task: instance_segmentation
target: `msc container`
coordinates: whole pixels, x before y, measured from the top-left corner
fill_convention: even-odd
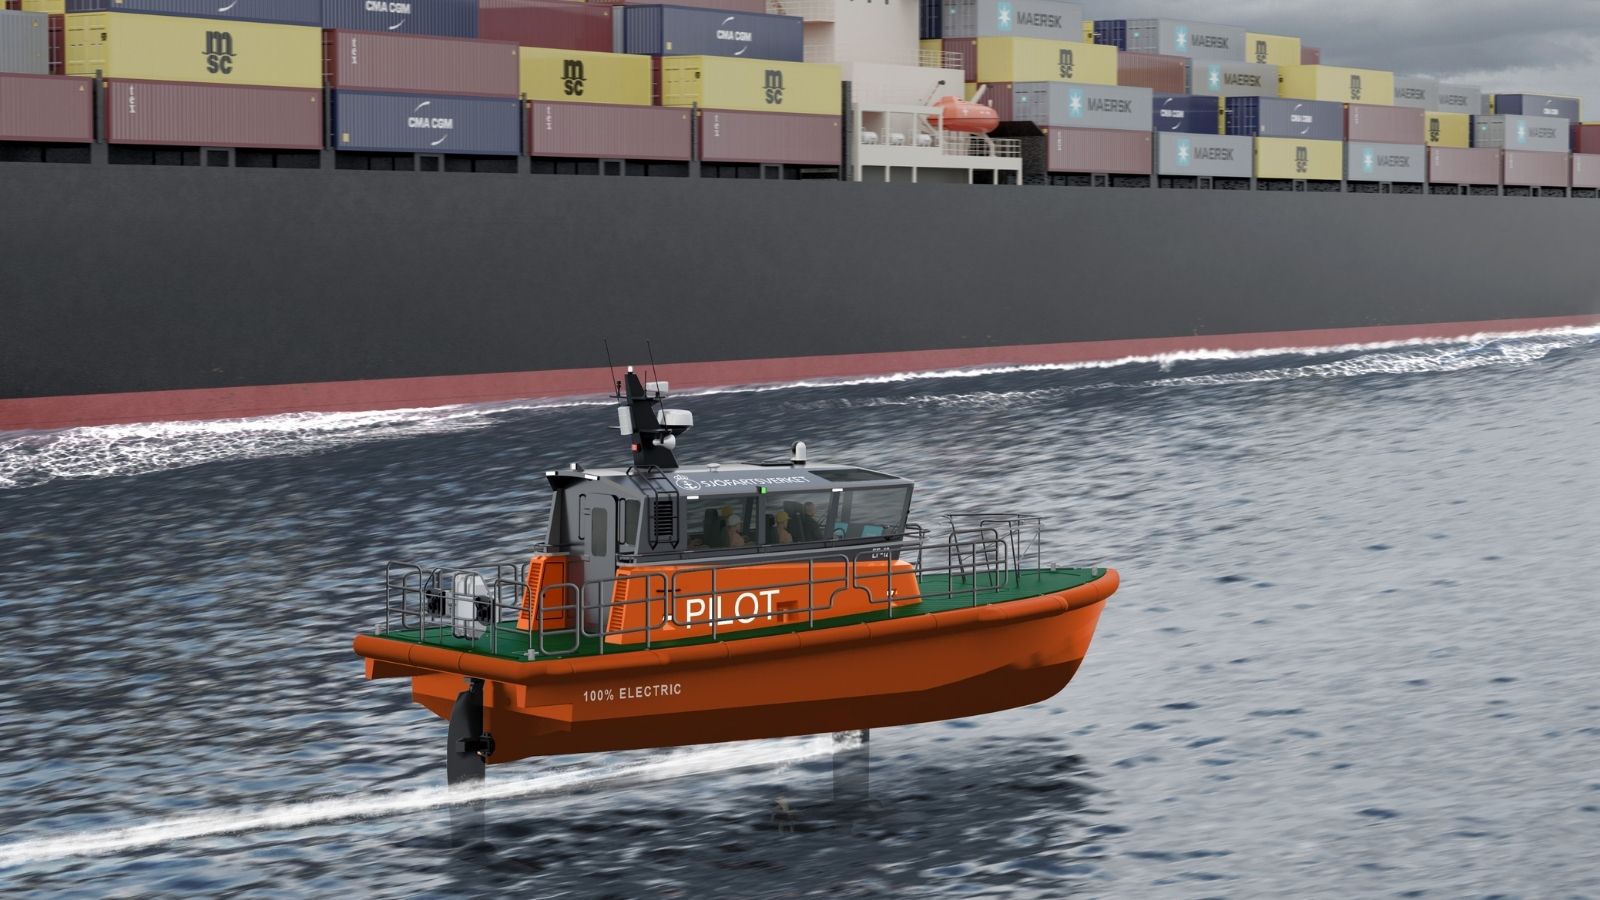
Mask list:
[[[323,0],[323,27],[329,29],[360,30],[391,33],[471,38],[478,36],[478,0]]]
[[[520,49],[520,92],[525,99],[649,106],[652,101],[651,59],[640,55],[591,52],[524,47]]]
[[[620,16],[620,45],[614,48],[620,52],[659,56],[719,56],[799,62],[804,58],[803,20],[797,17],[747,13],[731,13],[721,10],[654,5],[616,7],[613,12]]]
[[[49,16],[42,13],[0,10],[0,72],[43,75],[50,74],[50,39]]]
[[[1499,185],[1501,177],[1501,150],[1482,148],[1473,149],[1461,148],[1433,147],[1428,150],[1428,180],[1434,184]]]
[[[329,83],[334,89],[514,98],[519,94],[520,52],[515,43],[397,34],[332,30],[325,32],[326,62]]]
[[[478,38],[511,41],[525,47],[539,47],[608,52],[614,49],[614,9],[610,6],[560,0],[481,0],[478,21]]]
[[[1503,154],[1502,184],[1510,186],[1551,187],[1568,187],[1570,174],[1569,154],[1562,152],[1550,152],[1506,149]]]
[[[1600,154],[1592,154],[1572,153],[1571,158],[1571,171],[1570,186],[1574,188],[1600,188]]]
[[[1162,133],[1157,136],[1156,172],[1162,175],[1243,178],[1252,177],[1254,140],[1248,137],[1207,134],[1182,134]]]
[[[1153,130],[1160,132],[1180,132],[1194,134],[1220,134],[1221,107],[1217,98],[1188,95],[1156,94],[1153,98]]]
[[[1334,140],[1313,140],[1259,137],[1255,141],[1255,174],[1257,178],[1272,179],[1335,181],[1341,180],[1344,164],[1344,143]]]
[[[1013,112],[1016,119],[1054,128],[1087,128],[1109,130],[1151,131],[1153,94],[1149,89],[1090,84],[1070,84],[1058,82],[1024,82],[1014,84]]]
[[[1424,118],[1424,141],[1430,146],[1466,148],[1471,146],[1472,127],[1471,123],[1472,117],[1463,113],[1427,112]]]
[[[1352,142],[1356,141],[1396,144],[1413,144],[1421,142],[1425,128],[1423,109],[1415,108],[1351,103],[1345,105],[1345,139]]]
[[[842,156],[842,129],[838,115],[812,115],[734,110],[706,109],[699,114],[700,160],[707,162],[737,162],[827,166],[839,166]]]
[[[323,0],[218,0],[66,0],[63,8],[48,11],[71,13],[106,12],[146,13],[223,20],[300,25],[323,27]]]
[[[1566,152],[1570,150],[1571,130],[1568,120],[1540,116],[1497,115],[1473,117],[1473,146],[1547,152]]]
[[[1344,108],[1339,103],[1260,97],[1234,97],[1225,99],[1225,134],[1257,137],[1276,137],[1336,141],[1342,140],[1344,135]]]
[[[950,38],[1005,37],[1027,37],[1051,40],[1077,42],[1081,40],[1083,20],[1081,7],[1058,0],[946,0],[942,5],[942,36]]]
[[[1571,123],[1581,120],[1580,101],[1576,98],[1542,95],[1520,94],[1497,94],[1493,96],[1491,111],[1496,115],[1520,115],[1532,117],[1546,116],[1565,119]]]
[[[1351,142],[1346,144],[1345,178],[1350,181],[1401,183],[1424,183],[1427,179],[1427,152],[1425,146],[1413,144]]]
[[[691,157],[691,110],[649,106],[629,106],[535,101],[528,105],[527,153],[532,156],[578,158],[676,160],[686,161]]]
[[[322,31],[314,27],[127,13],[81,13],[66,15],[66,73],[72,75],[91,75],[99,71],[106,77],[134,79],[293,87],[322,87]]]
[[[1279,90],[1277,66],[1240,62],[1195,61],[1190,68],[1189,93],[1214,97],[1249,96],[1277,97]]]
[[[333,91],[332,95],[334,144],[337,149],[355,151],[476,155],[519,155],[520,149],[521,102],[517,100],[479,97],[453,97],[437,95]]]
[[[1483,114],[1482,105],[1482,93],[1478,88],[1457,84],[1439,83],[1436,109],[1443,112],[1454,112],[1475,115]]]
[[[1073,42],[1051,41],[1029,38],[976,38],[976,82],[1058,81],[1112,85],[1117,84],[1117,52],[1113,47]]]
[[[1046,134],[1046,169],[1052,172],[1151,175],[1153,160],[1152,133],[1148,131],[1110,130],[1079,128],[1050,128]]]
[[[92,82],[83,79],[60,76],[0,73],[0,141],[51,143],[87,143],[94,137]]]
[[[1245,53],[1241,56],[1245,61],[1266,65],[1281,66],[1302,64],[1302,43],[1300,38],[1250,32],[1245,33]]]
[[[1117,51],[1117,83],[1123,86],[1148,88],[1160,93],[1178,94],[1188,92],[1190,60],[1184,57],[1178,57]]]
[[[220,85],[111,79],[106,82],[105,107],[106,142],[117,144],[142,144],[319,150],[324,146],[324,117],[321,89]]]
[[[1600,123],[1582,123],[1573,125],[1571,140],[1572,150],[1579,153],[1590,154],[1600,153]]]
[[[1279,94],[1284,97],[1354,103],[1392,105],[1394,96],[1394,75],[1384,71],[1320,65],[1282,66],[1279,75]]]
[[[1321,52],[1320,48],[1302,45],[1299,63],[1302,65],[1319,65],[1321,62]]]
[[[1245,32],[1242,28],[1166,18],[1144,19],[1096,20],[1094,24],[1097,42],[1110,44],[1126,51],[1184,56],[1197,59],[1246,60]]]
[[[1394,89],[1393,106],[1411,107],[1427,110],[1439,109],[1439,96],[1440,82],[1436,79],[1411,76],[1396,76],[1394,80]]]
[[[737,59],[715,56],[667,57],[661,60],[661,106],[686,106],[697,104],[702,109],[766,111],[839,116],[841,106],[840,70],[837,66],[756,59]]]

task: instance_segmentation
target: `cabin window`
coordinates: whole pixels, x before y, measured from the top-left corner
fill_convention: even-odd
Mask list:
[[[642,504],[637,500],[627,500],[622,503],[622,526],[618,539],[619,544],[629,547],[636,547],[638,539]]]
[[[590,547],[591,555],[598,558],[609,556],[611,539],[608,523],[608,512],[604,506],[593,506],[591,510],[590,533]]]
[[[755,498],[746,496],[710,497],[686,501],[686,514],[690,549],[713,548],[736,548],[756,545],[756,535],[754,519]]]
[[[765,544],[770,545],[804,543],[832,539],[832,506],[835,495],[830,491],[798,493],[769,494],[762,497],[762,512],[765,529]]]
[[[908,511],[910,496],[910,487],[846,490],[841,496],[837,518],[833,532],[835,537],[844,539],[896,537],[903,533]]]

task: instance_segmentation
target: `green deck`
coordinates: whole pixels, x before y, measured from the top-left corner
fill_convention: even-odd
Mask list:
[[[674,640],[653,640],[648,649],[643,642],[632,645],[605,645],[605,655],[724,641],[741,640],[808,630],[824,629],[889,619],[899,619],[980,605],[992,605],[1068,590],[1104,577],[1105,569],[1056,568],[1040,570],[1024,570],[1000,588],[975,586],[970,579],[943,575],[922,577],[918,582],[925,599],[913,604],[856,615],[765,628],[732,631],[715,638],[709,636]],[[429,627],[424,641],[416,628],[383,632],[384,638],[524,661],[530,645],[530,634],[512,622],[501,623],[475,640],[454,637],[446,627]],[[572,653],[572,636],[553,632],[544,638],[548,653],[540,654],[541,659],[601,655],[603,642],[597,638],[584,638]]]

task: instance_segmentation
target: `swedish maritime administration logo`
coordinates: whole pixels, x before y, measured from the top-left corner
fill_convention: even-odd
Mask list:
[[[1211,90],[1220,90],[1222,85],[1222,75],[1220,65],[1212,65],[1208,67],[1208,85]]]
[[[1363,149],[1362,162],[1363,172],[1369,174],[1374,172],[1376,167],[1376,153],[1371,147]]]
[[[1518,144],[1526,144],[1528,136],[1528,127],[1526,123],[1519,121],[1516,127],[1516,139]]]
[[[1082,118],[1085,113],[1085,101],[1082,89],[1074,88],[1069,90],[1068,99],[1068,113],[1070,118]]]
[[[1186,167],[1190,166],[1193,154],[1192,147],[1192,142],[1188,139],[1179,139],[1176,145],[1176,155],[1177,165],[1181,167]]]
[[[1177,26],[1174,32],[1174,49],[1178,52],[1183,52],[1188,49],[1189,41],[1189,32],[1187,26]]]
[[[1002,2],[997,4],[997,29],[1002,32],[1011,32],[1014,19],[1012,4],[1008,2]]]

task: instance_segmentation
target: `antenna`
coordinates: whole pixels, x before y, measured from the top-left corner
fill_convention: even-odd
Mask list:
[[[609,349],[609,341],[603,338],[603,344],[608,366],[608,371],[613,382],[614,396],[621,397],[621,382],[615,378],[614,366]]]
[[[649,358],[651,369],[651,375],[652,381],[659,385],[660,381],[653,354],[653,349],[649,340],[647,340],[647,354]],[[661,395],[658,389],[658,397]]]

